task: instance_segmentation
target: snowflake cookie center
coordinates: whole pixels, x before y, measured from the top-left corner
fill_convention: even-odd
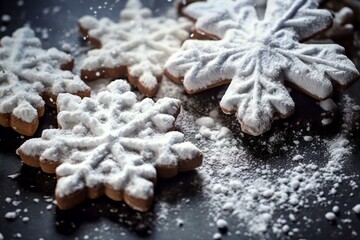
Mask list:
[[[288,31],[283,29],[275,31],[271,28],[271,23],[263,22],[265,21],[260,21],[254,25],[254,29],[247,40],[250,44],[254,46],[255,49],[272,51],[276,49],[282,49],[286,50],[293,49],[295,46],[296,42],[294,34]]]

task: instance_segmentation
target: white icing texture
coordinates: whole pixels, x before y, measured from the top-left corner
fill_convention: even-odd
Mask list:
[[[45,159],[61,165],[56,170],[56,174],[61,177],[57,184],[56,194],[60,196],[66,196],[86,187],[91,188],[104,185],[108,185],[118,191],[123,191],[139,199],[152,199],[154,192],[153,182],[157,175],[156,169],[163,167],[174,167],[180,172],[183,161],[190,162],[202,156],[200,150],[189,142],[184,142],[184,135],[176,131],[169,131],[174,125],[176,116],[180,108],[180,100],[169,98],[160,99],[156,102],[148,98],[138,102],[135,94],[130,91],[130,87],[124,80],[116,80],[109,84],[106,91],[101,92],[93,98],[82,98],[69,94],[60,94],[57,100],[57,105],[59,110],[58,122],[62,129],[52,129],[44,130],[41,138],[34,138],[25,142],[19,149],[24,154],[32,156],[40,156],[40,161]]]
[[[254,26],[263,25],[258,28],[267,28],[267,31],[275,30],[276,27],[296,33],[299,40],[304,40],[325,29],[331,25],[332,21],[332,16],[329,11],[321,9],[317,9],[318,5],[318,1],[314,0],[298,0],[294,1],[290,0],[272,0],[267,2],[264,19],[259,22],[255,6],[254,0],[235,0],[231,1],[209,0],[205,2],[197,2],[190,5],[183,9],[183,13],[197,20],[195,28],[199,31],[207,33],[218,38],[222,38],[228,29],[237,29],[251,33]],[[275,19],[282,23],[277,26],[273,23]],[[284,15],[285,12],[289,14]]]
[[[196,2],[192,3],[185,7],[181,10],[184,15],[194,20],[198,20],[198,19],[206,16],[207,15],[215,15],[220,14],[225,11],[232,11],[237,4],[238,4],[239,0],[226,0],[228,1],[220,0],[208,0],[206,1]],[[246,3],[250,1],[245,1],[242,0],[240,1]]]
[[[38,116],[36,111],[45,104],[40,95],[46,92],[56,95],[62,92],[76,93],[89,89],[79,78],[68,71],[64,71],[60,69],[61,65],[66,64],[72,61],[71,56],[54,48],[43,50],[39,39],[35,37],[34,31],[27,27],[23,27],[14,32],[12,37],[5,36],[1,39],[0,56],[0,113],[7,114],[14,114],[17,118],[30,123],[35,120]]]
[[[187,92],[194,93],[229,82],[231,83],[221,101],[220,105],[224,112],[229,113],[237,112],[237,116],[243,131],[253,135],[259,135],[270,129],[273,116],[288,117],[294,110],[294,103],[284,85],[286,81],[314,97],[321,99],[329,97],[333,90],[332,82],[339,86],[346,86],[359,77],[359,73],[354,65],[344,54],[344,50],[341,46],[333,44],[311,44],[299,43],[303,39],[315,34],[331,23],[331,14],[324,10],[315,9],[317,1],[307,0],[285,1],[269,0],[263,21],[257,18],[254,6],[249,1],[241,1],[242,8],[235,8],[232,14],[218,22],[219,18],[214,18],[212,24],[206,27],[206,32],[223,36],[221,40],[215,41],[186,40],[181,51],[171,56],[165,65],[167,72],[172,78],[183,79],[183,83]],[[244,7],[245,2],[250,3]],[[236,21],[232,18],[236,16]]]
[[[82,64],[81,69],[89,71],[97,71],[102,68],[114,68],[122,66],[127,66],[127,70],[129,75],[138,79],[138,84],[153,94],[158,89],[159,81],[163,73],[163,66],[168,57],[179,49],[183,41],[189,37],[189,31],[191,26],[191,22],[183,18],[177,20],[164,17],[153,17],[151,12],[148,8],[143,8],[139,0],[129,0],[125,8],[120,14],[120,22],[116,23],[106,17],[98,20],[91,16],[85,16],[79,19],[80,26],[88,31],[88,36],[99,41],[101,45],[100,49],[95,49],[88,52],[88,56],[84,60]],[[86,80],[86,75],[82,77]]]
[[[210,35],[209,37],[218,38],[222,38],[228,28],[237,28],[241,25],[235,21],[235,19],[238,12],[247,10],[247,6],[256,6],[257,3],[252,0],[230,0],[226,1],[216,0],[209,0],[205,1],[195,2],[190,4],[182,9],[182,13],[189,18],[195,21],[195,27],[196,31]],[[205,27],[215,23],[216,23],[216,31],[207,29],[210,27]],[[251,12],[251,14],[256,14],[256,12]]]

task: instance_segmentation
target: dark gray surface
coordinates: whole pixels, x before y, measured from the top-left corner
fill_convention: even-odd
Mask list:
[[[202,192],[201,178],[196,171],[183,174],[168,181],[160,180],[156,188],[156,200],[153,209],[147,213],[139,213],[120,203],[114,202],[105,198],[87,202],[69,211],[60,211],[54,206],[48,210],[49,203],[45,201],[48,195],[52,199],[56,182],[55,178],[36,169],[22,165],[20,159],[15,153],[16,148],[27,139],[21,137],[10,129],[0,127],[0,231],[6,239],[15,239],[20,232],[22,239],[76,239],[136,239],[140,238],[157,239],[211,239],[217,228],[209,225],[213,220],[210,214],[211,208]],[[85,14],[92,14],[96,10],[98,17],[106,16],[117,20],[119,11],[123,6],[125,1],[108,1],[107,9],[96,9],[99,5],[104,6],[104,1],[88,1],[84,0],[64,1],[59,0],[45,1],[39,0],[25,1],[23,6],[19,7],[16,1],[0,0],[0,14],[11,14],[12,20],[6,25],[8,30],[0,34],[0,36],[9,35],[17,28],[29,22],[32,27],[50,28],[49,39],[43,42],[44,47],[60,47],[62,40],[77,46],[87,46],[76,31],[76,20]],[[310,121],[315,127],[321,120],[321,108],[312,100],[299,93],[292,93],[296,103],[296,112],[291,118],[275,122],[270,132],[258,138],[247,136],[241,137],[243,144],[252,155],[257,165],[269,164],[274,167],[287,167],[286,156],[280,151],[273,151],[295,140],[291,133],[305,128]],[[354,230],[360,233],[360,218],[354,214],[348,216],[352,221],[351,225],[338,222],[331,224],[324,220],[324,214],[330,210],[317,206],[302,210],[299,217],[306,216],[315,220],[311,227],[300,221],[291,224],[301,230],[292,238],[321,239],[344,239],[357,238],[350,233]],[[217,106],[217,99],[212,97],[219,93],[217,89],[192,96],[191,103],[184,101],[184,108],[198,117],[207,113],[201,106]],[[342,206],[342,211],[351,210],[351,207],[360,202],[360,192],[354,192],[345,185],[331,200]],[[360,173],[360,130],[354,130],[351,139],[355,146],[344,170],[346,174]],[[251,237],[244,235],[247,230],[237,227],[238,220],[228,216],[230,235],[223,234],[223,239],[259,239],[258,235]],[[319,135],[324,138],[330,137],[336,134],[341,124],[340,115],[328,128],[312,128],[311,135]],[[47,114],[41,119],[40,130],[34,135],[39,137],[42,128],[56,124],[54,110],[48,109]],[[263,146],[262,142],[270,142],[271,134],[281,132],[285,137],[282,141],[274,142],[271,150]],[[239,132],[239,127],[233,116],[222,116],[223,120],[234,133]],[[17,220],[11,221],[4,219],[5,213],[19,209],[27,209],[27,213],[21,212]],[[360,103],[360,84],[356,83],[347,93]],[[148,6],[165,8],[173,4],[166,1],[146,1]],[[312,161],[322,162],[323,145],[315,148]],[[169,207],[167,217],[162,220],[158,218],[161,210],[160,203],[166,203]],[[54,14],[43,15],[44,8],[52,10],[54,6],[61,6],[60,12]],[[18,207],[4,202],[7,197],[21,201]],[[279,210],[275,216],[286,215],[290,212]],[[15,173],[22,173],[16,178],[11,180],[8,176]],[[20,216],[26,216],[31,219],[27,222],[23,222]],[[183,226],[177,225],[177,219],[183,219]],[[306,145],[298,147],[300,151],[306,151]],[[273,234],[269,232],[265,238],[275,238]],[[284,121],[290,125],[286,130],[283,126]],[[240,235],[234,235],[235,230],[240,230]],[[349,197],[350,191],[356,195]],[[285,233],[281,238],[289,238]],[[324,190],[332,187],[325,185]],[[189,99],[181,94],[183,99]],[[236,133],[235,138],[241,138]],[[34,199],[40,199],[37,204]],[[19,189],[20,195],[15,194]],[[335,99],[341,97],[336,94]],[[70,30],[71,34],[65,37]]]

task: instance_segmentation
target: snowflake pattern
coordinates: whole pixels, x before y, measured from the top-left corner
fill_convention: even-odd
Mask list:
[[[44,114],[44,106],[45,102],[51,106],[55,106],[56,97],[60,93],[66,92],[76,94],[80,96],[90,96],[90,90],[78,76],[76,76],[69,71],[61,70],[64,69],[71,69],[73,64],[73,59],[69,55],[54,48],[46,50],[42,50],[40,40],[36,38],[34,32],[29,27],[23,27],[14,32],[12,37],[4,37],[1,39],[0,56],[0,125],[7,127],[12,127],[16,131],[22,134],[30,136],[36,131],[38,124],[38,118]],[[19,123],[27,125],[23,128],[19,127]]]
[[[199,27],[198,21],[202,22],[203,21],[208,19],[212,19],[215,17],[220,17],[223,19],[217,19],[220,21],[227,20],[229,13],[235,13],[235,7],[240,8],[244,5],[248,5],[247,1],[239,0],[229,0],[225,1],[221,0],[208,0],[202,1],[192,3],[188,5],[181,9],[181,14],[195,22],[195,26],[194,33],[197,34],[206,40],[206,37],[211,38],[218,39],[223,36],[217,36],[204,32],[204,30]]]
[[[170,57],[165,66],[167,74],[170,78],[177,81],[182,80],[187,93],[195,93],[216,86],[231,82],[220,103],[222,110],[226,113],[237,113],[237,117],[244,132],[254,135],[259,135],[269,130],[274,116],[287,117],[294,111],[294,103],[285,86],[285,82],[294,87],[318,99],[323,99],[328,97],[332,94],[333,88],[332,82],[337,88],[345,88],[358,78],[359,73],[354,65],[344,54],[344,50],[341,46],[334,44],[314,44],[299,43],[331,25],[332,21],[332,14],[325,10],[317,9],[317,1],[313,0],[268,0],[264,19],[258,20],[252,1],[241,1],[232,13],[221,13],[200,23],[203,30],[217,36],[224,36],[220,41],[212,41],[188,40],[182,45],[182,50]],[[217,20],[225,15],[229,17],[221,22]]]
[[[143,8],[139,0],[129,0],[125,8],[120,15],[120,23],[115,23],[106,17],[98,20],[91,16],[84,16],[79,21],[80,31],[89,38],[91,43],[98,48],[88,52],[88,56],[85,58],[81,67],[81,75],[83,80],[91,80],[106,77],[115,79],[119,77],[127,75],[130,82],[146,95],[151,97],[156,94],[163,74],[163,66],[168,57],[180,48],[182,42],[189,37],[189,33],[191,26],[191,22],[183,18],[176,20],[165,17],[152,17],[151,11],[147,8]]]
[[[190,142],[184,142],[184,134],[173,130],[176,117],[180,110],[180,100],[165,97],[155,102],[148,98],[141,101],[136,101],[136,95],[130,91],[130,87],[124,80],[116,80],[109,84],[106,91],[101,92],[94,98],[82,98],[69,94],[61,94],[58,98],[58,122],[61,128],[44,130],[41,138],[34,138],[25,142],[17,151],[24,163],[36,167],[41,167],[45,172],[56,173],[59,178],[56,188],[56,197],[59,207],[63,209],[72,207],[86,198],[96,198],[104,194],[114,200],[120,201],[124,200],[129,206],[141,211],[146,211],[151,207],[154,191],[154,185],[157,175],[165,178],[172,177],[179,172],[190,170],[200,166],[202,162],[202,152]]]

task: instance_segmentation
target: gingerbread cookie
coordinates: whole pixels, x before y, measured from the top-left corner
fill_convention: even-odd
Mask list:
[[[333,44],[313,44],[299,43],[329,26],[333,23],[330,11],[317,9],[317,0],[268,0],[264,20],[258,20],[252,1],[240,1],[232,11],[228,10],[224,13],[203,16],[204,21],[197,20],[202,29],[211,35],[222,36],[222,40],[214,41],[187,40],[182,46],[182,50],[170,57],[165,66],[167,75],[175,81],[182,81],[187,92],[191,94],[228,83],[230,84],[220,103],[223,112],[231,114],[237,112],[237,117],[244,132],[254,135],[259,135],[269,130],[274,117],[288,117],[294,110],[294,103],[285,86],[285,82],[315,98],[322,99],[329,97],[333,90],[333,83],[337,88],[344,89],[360,76],[354,64],[344,55],[344,50],[341,46]]]
[[[82,98],[68,94],[61,94],[58,98],[58,122],[61,129],[54,129],[44,130],[41,138],[36,138],[26,141],[17,151],[24,163],[34,167],[41,167],[44,172],[55,173],[59,178],[56,188],[56,200],[60,209],[69,209],[87,198],[94,199],[104,194],[116,201],[124,201],[131,207],[140,211],[147,211],[151,206],[154,193],[154,186],[157,176],[167,178],[175,176],[179,172],[191,170],[201,165],[202,161],[202,152],[190,142],[184,142],[184,134],[173,130],[176,117],[180,110],[180,100],[168,98],[161,99],[156,102],[148,98],[138,102],[134,93],[130,91],[130,87],[125,81],[117,80],[109,84],[106,91],[101,92],[94,98]]]
[[[195,22],[195,25],[192,30],[192,37],[196,39],[206,40],[207,39],[219,39],[220,36],[211,35],[208,33],[203,32],[196,22],[200,17],[201,19],[205,16],[223,14],[228,14],[233,11],[234,7],[242,7],[238,4],[244,1],[242,0],[230,0],[226,1],[216,0],[208,0],[206,1],[196,1],[190,2],[184,1],[187,3],[180,6],[180,14],[186,17]],[[263,18],[264,13],[266,5],[266,0],[253,0],[253,4],[256,9],[259,18]],[[245,0],[245,5],[248,3]]]
[[[129,0],[125,8],[120,15],[120,23],[115,23],[106,17],[98,20],[91,16],[84,16],[79,21],[80,32],[89,39],[92,44],[99,49],[88,51],[88,55],[84,60],[81,67],[81,77],[85,80],[92,80],[100,78],[110,78],[115,79],[123,76],[127,76],[129,81],[147,96],[154,96],[158,90],[159,84],[163,74],[163,65],[169,56],[180,48],[181,43],[188,38],[191,23],[185,19],[176,20],[163,17],[152,17],[151,11],[147,8],[143,8],[139,0]]]
[[[181,9],[181,15],[186,17],[195,22],[195,26],[192,30],[194,38],[202,40],[213,39],[218,39],[222,36],[215,36],[208,33],[205,33],[202,29],[198,27],[197,21],[209,15],[212,16],[216,15],[220,15],[226,12],[231,11],[235,8],[235,6],[239,4],[239,0],[231,0],[227,1],[215,0],[208,0],[206,1],[200,1],[194,2],[188,5],[183,6]]]
[[[216,0],[206,0],[208,1],[203,1],[192,3],[185,7],[181,9],[181,14],[195,22],[195,26],[193,30],[195,38],[202,39],[219,39],[223,37],[225,32],[220,29],[216,32],[207,31],[203,25],[209,25],[214,23],[224,25],[228,25],[228,19],[235,17],[237,12],[246,11],[248,6],[256,7],[259,10],[253,14],[263,13],[265,8],[266,3],[262,0],[255,1],[253,0],[230,0],[226,1]],[[231,21],[230,25],[235,28],[240,23],[235,23],[235,21]],[[213,23],[209,23],[210,20]]]
[[[55,106],[57,95],[64,92],[72,93],[82,97],[90,95],[90,90],[79,77],[66,70],[71,70],[73,65],[73,60],[71,56],[54,48],[46,50],[42,50],[40,40],[36,38],[34,32],[29,27],[24,27],[19,29],[13,33],[12,37],[4,37],[1,39],[0,58],[0,125],[6,127],[11,127],[17,132],[27,136],[32,136],[37,129],[39,122],[39,117],[43,116],[45,108],[45,103],[51,106]]]

